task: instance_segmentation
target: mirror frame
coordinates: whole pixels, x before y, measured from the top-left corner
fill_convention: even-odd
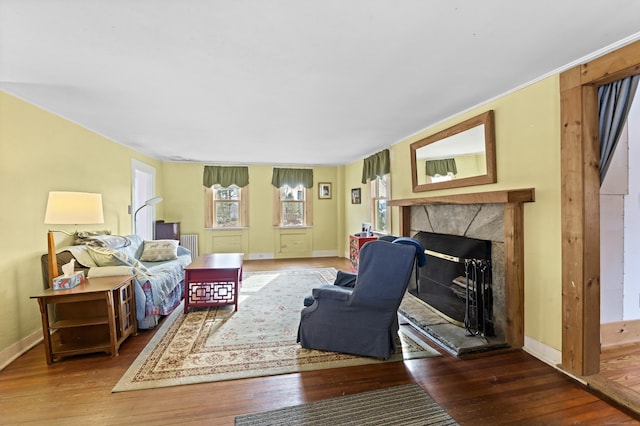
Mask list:
[[[410,145],[411,165],[413,192],[422,192],[434,190],[453,188],[486,184],[497,183],[495,147],[494,111],[490,110],[486,112],[466,120],[451,127],[415,142]],[[478,126],[484,124],[485,151],[486,157],[486,174],[464,178],[441,182],[418,184],[417,165],[417,155],[416,151],[420,148],[440,141],[446,138]]]

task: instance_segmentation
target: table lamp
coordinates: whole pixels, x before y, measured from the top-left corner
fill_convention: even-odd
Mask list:
[[[56,224],[58,225],[69,224],[77,225],[82,224],[100,224],[104,222],[102,199],[102,195],[98,193],[70,192],[53,191],[49,192],[44,222],[46,224]],[[73,235],[65,231],[57,230],[48,230],[48,283],[51,288],[53,279],[58,276],[59,272],[57,267],[54,232],[62,232],[68,235]]]

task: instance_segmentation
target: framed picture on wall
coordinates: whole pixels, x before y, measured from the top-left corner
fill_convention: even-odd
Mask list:
[[[351,203],[354,204],[361,204],[361,189],[359,188],[355,188],[351,190]]]
[[[332,198],[331,187],[331,183],[322,183],[322,182],[318,184],[318,198],[321,199],[330,199]]]

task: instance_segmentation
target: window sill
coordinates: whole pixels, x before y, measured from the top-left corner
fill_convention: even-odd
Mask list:
[[[301,225],[299,226],[274,226],[274,229],[311,229],[312,227],[313,226]]]
[[[249,228],[245,226],[240,226],[242,227],[219,227],[209,228],[205,228],[205,230],[210,231],[232,231],[245,230]]]

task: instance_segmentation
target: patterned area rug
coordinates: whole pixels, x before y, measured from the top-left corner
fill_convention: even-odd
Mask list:
[[[311,288],[333,283],[337,271],[332,268],[323,269],[245,273],[240,294],[238,313],[233,311],[233,306],[193,309],[185,316],[182,307],[177,308],[164,322],[155,335],[114,388],[115,392],[226,380],[395,361],[433,356],[438,356],[437,352],[404,333],[400,333],[401,345],[398,352],[386,361],[337,353],[302,349],[296,341],[298,325],[304,297],[311,293]]]
[[[454,419],[443,409],[416,383],[392,387],[346,396],[270,411],[239,416],[235,418],[235,425],[240,426],[265,425],[295,425],[316,426],[333,425],[351,426],[370,425],[389,426],[393,425],[410,426],[436,425],[440,426],[451,425],[457,425]]]

